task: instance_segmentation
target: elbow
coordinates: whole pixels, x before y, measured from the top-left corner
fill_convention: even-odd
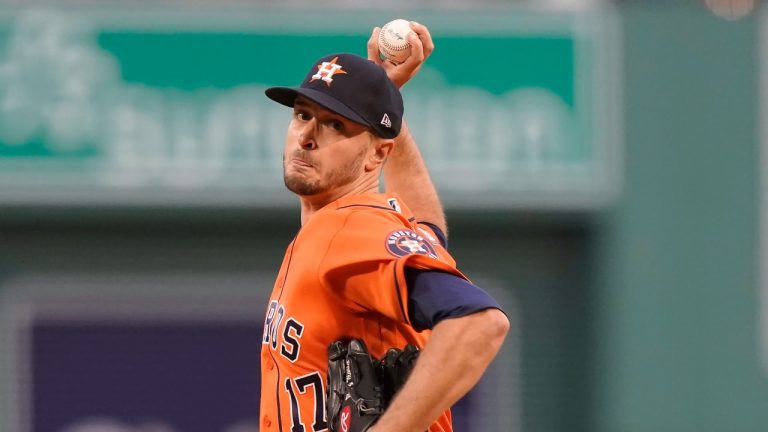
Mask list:
[[[508,318],[501,310],[494,308],[488,308],[465,316],[441,321],[433,328],[433,334],[447,334],[455,341],[467,344],[478,352],[486,352],[493,356],[502,345],[510,329],[510,323]]]
[[[491,347],[493,352],[497,351],[501,346],[505,339],[510,329],[510,323],[508,318],[500,309],[490,308],[478,313],[478,318],[481,318],[480,326],[482,330],[477,333],[482,336],[479,340],[487,347]]]
[[[510,323],[508,317],[500,309],[489,309],[487,312],[488,316],[489,338],[493,341],[495,345],[500,346],[506,337],[510,329]]]

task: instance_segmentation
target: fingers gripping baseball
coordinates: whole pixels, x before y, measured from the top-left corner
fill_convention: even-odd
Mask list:
[[[422,54],[422,61],[426,60],[431,54],[434,50],[435,46],[430,33],[428,29],[425,25],[419,23],[415,22],[411,22],[411,28],[417,36],[420,44],[420,48],[419,49]],[[412,56],[414,47],[412,43]]]
[[[367,53],[368,59],[380,65],[381,65],[383,61],[380,54],[378,47],[378,40],[381,29],[380,27],[374,27],[371,35],[367,43]]]
[[[387,73],[388,77],[400,88],[417,74],[422,65],[434,50],[435,46],[430,33],[427,27],[419,23],[411,21],[409,25],[412,31],[407,34],[406,39],[408,43],[410,51],[408,56],[401,63],[396,64],[388,60],[382,59],[379,43],[379,39],[381,28],[377,27],[374,28],[367,44],[368,58],[383,67]]]

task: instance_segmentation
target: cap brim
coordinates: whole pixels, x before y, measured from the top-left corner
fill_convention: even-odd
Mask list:
[[[328,94],[313,89],[305,88],[272,87],[265,90],[266,96],[275,101],[281,104],[293,108],[296,97],[300,95],[320,105],[325,108],[338,114],[354,122],[370,127],[367,121],[351,109]]]

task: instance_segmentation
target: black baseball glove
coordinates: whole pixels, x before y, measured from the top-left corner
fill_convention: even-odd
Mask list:
[[[329,361],[327,381],[326,411],[330,432],[365,432],[377,421],[412,370],[419,353],[418,348],[409,344],[403,351],[392,347],[381,360],[376,360],[371,357],[363,341],[356,339],[348,341],[337,341],[331,344],[328,351]]]

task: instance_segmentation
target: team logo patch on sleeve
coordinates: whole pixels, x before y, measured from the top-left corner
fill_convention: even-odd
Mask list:
[[[392,232],[387,236],[386,243],[387,250],[393,255],[399,257],[414,254],[426,255],[437,259],[436,251],[430,242],[412,230],[404,229],[402,230],[396,230]]]

